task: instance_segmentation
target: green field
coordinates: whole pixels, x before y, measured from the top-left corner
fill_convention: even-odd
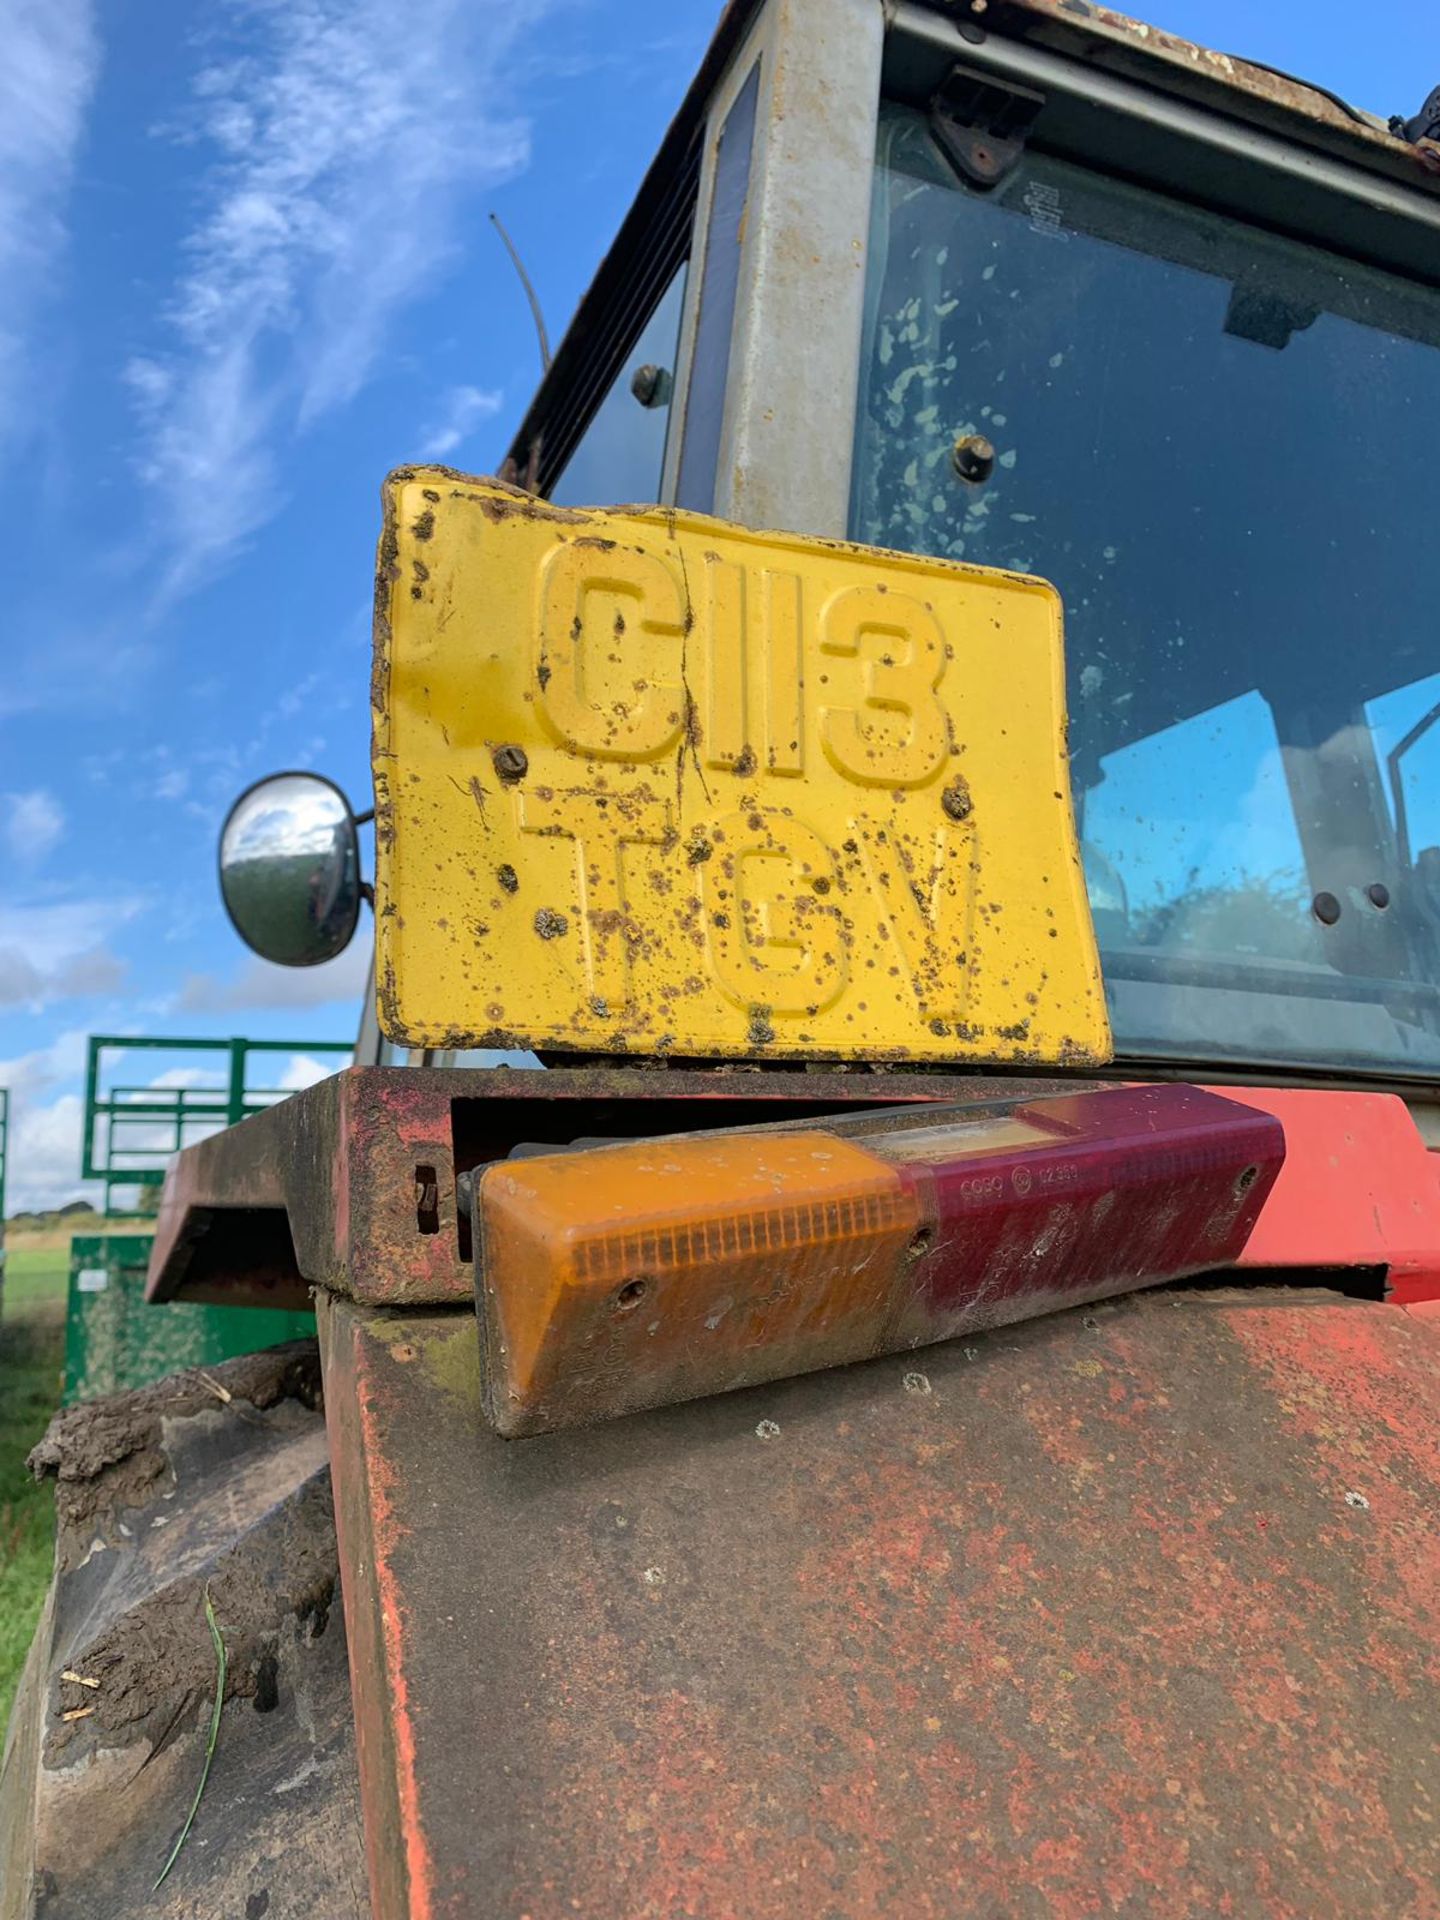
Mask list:
[[[63,1317],[68,1281],[69,1238],[54,1246],[11,1242],[6,1259],[3,1298],[3,1317],[8,1321],[13,1315],[24,1319],[33,1307],[56,1306]]]
[[[54,1492],[49,1484],[35,1483],[25,1468],[25,1455],[41,1436],[59,1400],[63,1359],[65,1299],[68,1281],[68,1244],[27,1246],[22,1238],[10,1244],[0,1316],[0,1724],[3,1728],[51,1573]]]

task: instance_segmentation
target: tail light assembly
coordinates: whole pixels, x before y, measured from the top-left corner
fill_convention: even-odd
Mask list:
[[[500,1162],[483,1169],[471,1187],[486,1418],[507,1437],[539,1433],[892,1353],[1234,1264],[1284,1162],[1284,1129],[1274,1117],[1192,1085],[1121,1086],[976,1107],[915,1107],[726,1133],[696,1133]]]

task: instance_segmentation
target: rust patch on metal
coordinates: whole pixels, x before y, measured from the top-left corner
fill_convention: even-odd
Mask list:
[[[1279,109],[1334,145],[1336,136],[1376,160],[1421,161],[1414,147],[1394,136],[1384,121],[1323,88],[1260,63],[1211,49],[1088,0],[995,0],[985,23],[1003,33],[1040,40],[1105,65],[1116,65],[1118,55],[1146,67],[1149,83],[1178,94],[1229,94],[1232,113],[1249,101]]]
[[[504,784],[511,785],[524,778],[529,766],[528,757],[523,748],[512,744],[503,744],[493,748],[491,757],[497,776]]]
[[[367,1861],[375,1920],[433,1920],[432,1869],[424,1837],[415,1831],[414,1728],[398,1643],[413,1621],[395,1586],[389,1557],[403,1536],[394,1514],[396,1489],[390,1462],[378,1442],[384,1399],[367,1364],[367,1350],[328,1304],[319,1313],[322,1361],[336,1398],[327,1408],[337,1533],[350,1663]]]

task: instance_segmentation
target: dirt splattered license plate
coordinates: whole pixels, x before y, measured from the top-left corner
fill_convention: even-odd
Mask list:
[[[411,1047],[513,1046],[716,1056],[1095,1062],[1110,1056],[1104,998],[1076,842],[1065,763],[1061,604],[1051,586],[1019,576],[742,528],[659,509],[573,512],[440,469],[410,469],[388,480],[376,615],[377,974],[382,1028]]]

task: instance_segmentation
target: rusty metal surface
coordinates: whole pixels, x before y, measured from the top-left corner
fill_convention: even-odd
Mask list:
[[[0,1788],[0,1912],[6,1920],[113,1920],[114,1915],[357,1920],[369,1912],[327,1455],[315,1344],[310,1340],[62,1411],[31,1459],[56,1481],[56,1577],[13,1715]],[[152,1890],[195,1792],[206,1749],[217,1664],[202,1605],[208,1590],[228,1654],[225,1698],[211,1770],[192,1832],[163,1888]]]
[[[468,1301],[474,1288],[466,1222],[456,1214],[455,1175],[506,1155],[515,1142],[682,1131],[697,1125],[742,1126],[863,1106],[1024,1096],[1054,1090],[1054,1082],[927,1071],[871,1070],[638,1069],[634,1067],[539,1070],[352,1067],[180,1153],[167,1176],[150,1263],[147,1298],[304,1307],[314,1286],[393,1306]]]
[[[1440,1626],[1440,1320],[1325,1293],[1149,1294],[941,1349],[620,1421],[587,1433],[508,1444],[481,1430],[475,1324],[467,1314],[397,1315],[326,1301],[320,1316],[377,1920],[473,1915],[984,1915],[1246,1915],[1315,1920],[1440,1913],[1437,1630]]]

